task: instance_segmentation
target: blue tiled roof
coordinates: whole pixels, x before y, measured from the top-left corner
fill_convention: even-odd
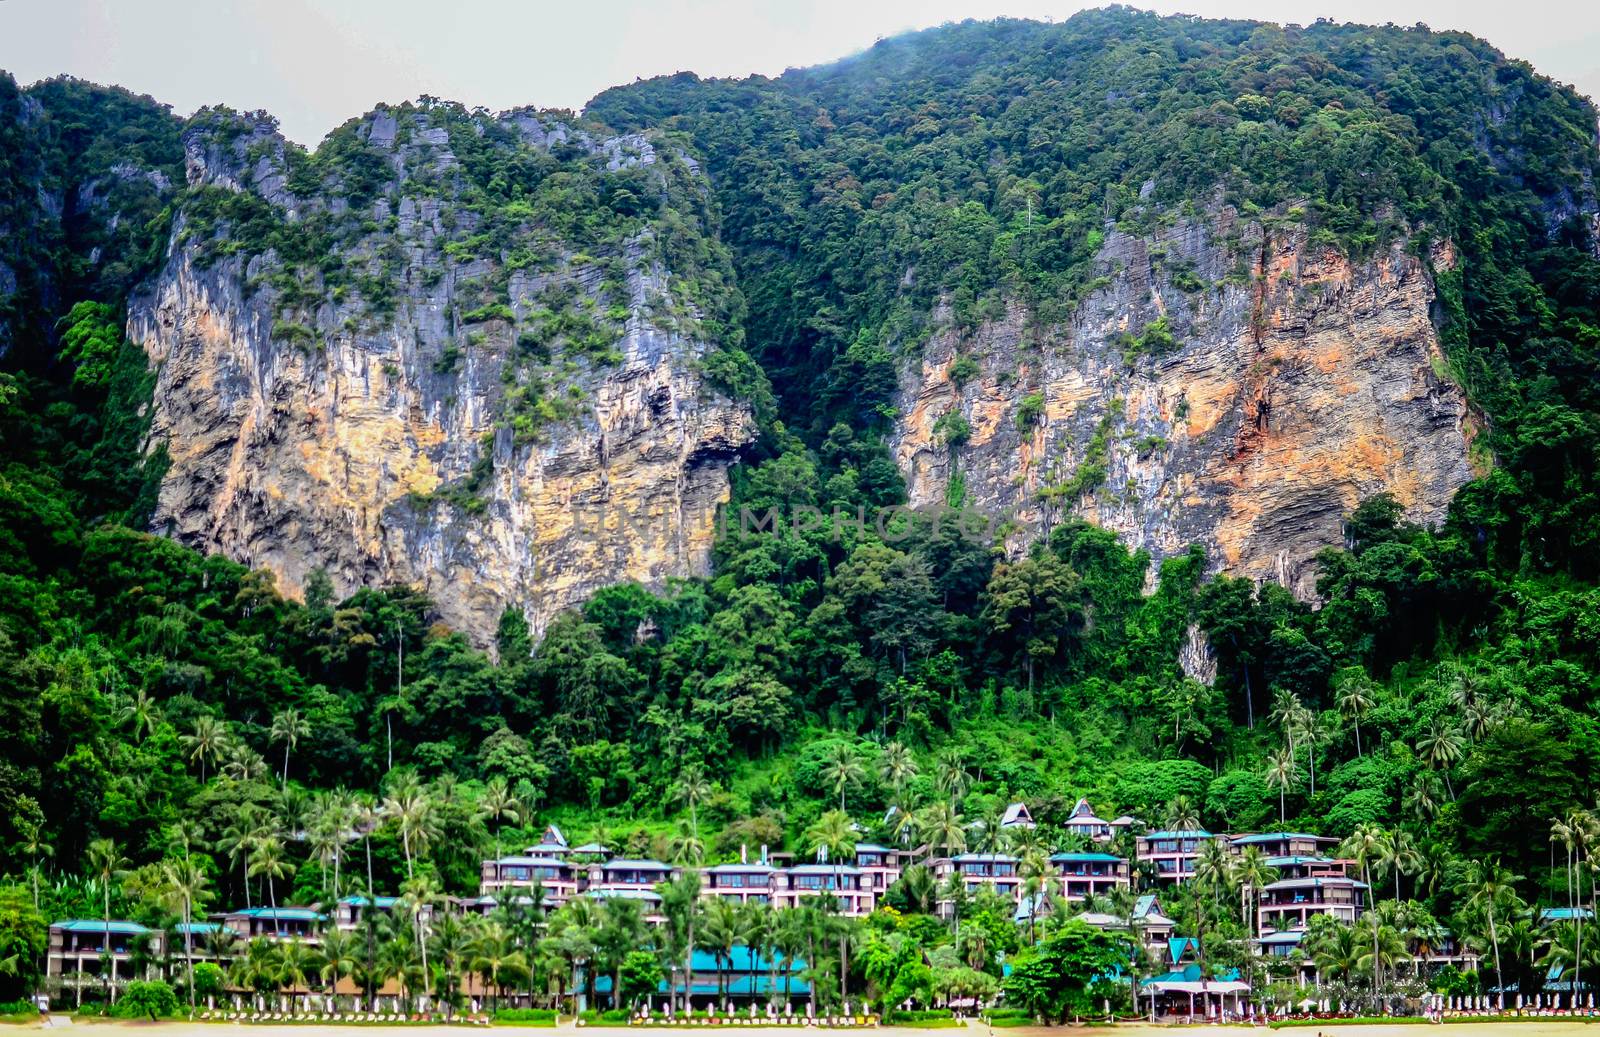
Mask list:
[[[1203,829],[1193,829],[1191,830],[1180,830],[1160,831],[1148,833],[1145,838],[1149,840],[1190,839],[1206,839],[1213,838],[1213,834]]]
[[[950,858],[955,862],[1015,862],[1019,859],[1011,855],[995,853],[964,853]]]
[[[215,922],[196,922],[188,925],[178,924],[173,928],[180,934],[188,933],[201,934],[222,931],[232,934],[233,930],[225,925]]]
[[[399,901],[395,896],[380,896],[373,897],[373,905],[380,909],[390,909]],[[359,907],[367,906],[367,897],[358,895],[344,897],[340,900],[340,904]]]
[[[108,923],[102,920],[78,919],[70,919],[53,923],[52,928],[73,932],[98,932],[103,934],[108,931],[113,934],[136,935],[151,932],[148,928],[135,922],[122,920],[112,920]]]
[[[1238,837],[1231,840],[1234,845],[1251,845],[1288,840],[1311,840],[1326,841],[1321,837],[1307,833],[1257,833]]]
[[[234,912],[230,914],[245,917],[281,921],[322,921],[326,916],[315,911],[302,908],[283,908],[257,907]]]
[[[602,867],[605,871],[618,870],[651,870],[670,871],[672,866],[659,861],[643,859],[615,859],[605,863]]]
[[[1052,855],[1050,860],[1060,862],[1107,862],[1114,863],[1123,860],[1112,854],[1093,852],[1063,852]]]
[[[1287,931],[1270,934],[1260,938],[1257,942],[1264,945],[1277,945],[1298,944],[1304,937],[1304,931]]]
[[[791,874],[806,875],[814,874],[825,875],[837,874],[842,875],[856,875],[861,873],[860,869],[851,865],[818,863],[797,865],[786,870]]]

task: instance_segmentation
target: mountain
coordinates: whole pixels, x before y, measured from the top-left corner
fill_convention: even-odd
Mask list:
[[[193,818],[208,852],[253,811],[300,831],[299,792],[426,782],[447,820],[424,863],[380,832],[377,875],[397,885],[401,859],[470,892],[487,836],[474,807],[488,781],[548,818],[649,851],[734,855],[740,842],[797,848],[824,809],[883,818],[887,799],[985,817],[1022,798],[1046,827],[1082,795],[1118,814],[1191,817],[1221,832],[1277,823],[1343,836],[1360,824],[1406,829],[1451,867],[1496,856],[1548,885],[1547,841],[1525,828],[1592,801],[1600,768],[1595,610],[1600,606],[1600,155],[1594,105],[1469,35],[1412,28],[1218,21],[1108,8],[1057,23],[968,22],[886,40],[853,59],[769,78],[662,77],[604,91],[580,114],[521,109],[496,115],[427,97],[355,118],[310,152],[283,140],[268,114],[208,109],[182,120],[153,99],[67,79],[0,90],[0,725],[18,736],[0,770],[0,868],[19,870],[40,838],[71,868],[98,834],[122,840],[141,864],[174,850],[169,824]],[[317,863],[292,846],[298,895],[316,897]],[[704,774],[710,791],[681,817],[683,774]],[[890,781],[875,763],[907,755],[919,777]],[[1443,878],[1426,898],[1440,918],[1459,907]],[[216,873],[235,897],[243,885],[221,852]]]

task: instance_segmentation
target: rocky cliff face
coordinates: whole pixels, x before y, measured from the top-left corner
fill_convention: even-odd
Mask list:
[[[958,498],[967,506],[1015,517],[1014,549],[1072,513],[1116,531],[1157,560],[1202,543],[1214,567],[1259,580],[1277,580],[1305,597],[1314,593],[1314,553],[1342,541],[1341,517],[1364,496],[1388,490],[1418,522],[1440,520],[1455,489],[1468,479],[1471,423],[1463,391],[1448,378],[1431,314],[1435,294],[1430,272],[1453,262],[1448,244],[1435,245],[1424,263],[1405,240],[1357,263],[1309,241],[1303,227],[1289,221],[1242,223],[1231,209],[1219,207],[1199,219],[1180,219],[1147,237],[1109,232],[1099,253],[1094,287],[1066,327],[1036,327],[1018,310],[966,333],[944,326],[904,374],[894,449],[916,505]]]
[[[694,290],[667,263],[675,253],[665,234],[695,235],[696,169],[642,137],[600,140],[539,112],[487,115],[409,108],[381,111],[345,128],[313,158],[298,154],[266,122],[223,116],[201,121],[186,136],[190,187],[163,271],[129,307],[129,333],[159,369],[152,437],[171,457],[153,526],[181,541],[276,573],[281,588],[295,594],[314,570],[326,570],[339,593],[394,581],[418,585],[436,600],[444,621],[489,645],[504,608],[521,608],[535,630],[600,586],[628,579],[652,583],[706,569],[716,508],[728,495],[727,466],[754,434],[748,411],[706,384],[699,362],[713,349]],[[709,269],[693,271],[699,286],[718,276]]]

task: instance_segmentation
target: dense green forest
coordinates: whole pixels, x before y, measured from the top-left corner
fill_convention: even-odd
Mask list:
[[[494,660],[435,622],[428,600],[408,588],[373,587],[336,601],[325,581],[288,601],[268,576],[144,532],[162,454],[143,454],[151,376],[120,330],[126,296],[163,255],[174,212],[186,205],[180,120],[151,100],[66,79],[0,91],[0,286],[16,285],[0,315],[0,870],[15,882],[4,915],[86,916],[171,916],[159,862],[197,860],[217,907],[246,903],[272,875],[279,903],[326,901],[337,837],[362,811],[384,820],[366,840],[379,893],[425,875],[435,895],[472,893],[485,852],[534,842],[547,822],[638,854],[708,864],[760,843],[810,854],[845,815],[885,842],[990,831],[1006,802],[1026,800],[1051,844],[1076,797],[1147,822],[1363,835],[1383,892],[1483,943],[1485,908],[1522,942],[1500,967],[1508,982],[1536,984],[1542,936],[1523,907],[1573,896],[1571,861],[1600,847],[1593,807],[1600,770],[1600,496],[1600,262],[1593,234],[1596,112],[1591,104],[1465,34],[1321,23],[1301,29],[1107,9],[1056,24],[972,22],[885,41],[849,61],[774,78],[711,82],[687,74],[620,87],[597,97],[583,117],[599,128],[653,133],[702,161],[732,276],[715,316],[762,367],[737,379],[764,419],[761,438],[736,472],[733,508],[893,506],[906,492],[885,447],[896,368],[942,298],[969,324],[1018,299],[1044,322],[1071,313],[1107,227],[1141,228],[1222,203],[1264,219],[1296,209],[1322,242],[1360,256],[1401,234],[1454,241],[1459,265],[1436,274],[1449,367],[1483,417],[1489,472],[1462,489],[1440,528],[1417,528],[1384,496],[1364,502],[1320,562],[1318,603],[1211,572],[1200,550],[1165,561],[1147,594],[1149,559],[1095,526],[1068,521],[1020,558],[946,528],[881,538],[872,528],[733,537],[719,544],[713,576],[655,590],[616,585],[554,622],[536,647],[519,615],[507,613]],[[996,907],[989,939],[961,960],[986,973],[1027,940]],[[1177,658],[1192,626],[1209,639],[1218,675],[1209,686],[1184,675]],[[1186,929],[1207,925],[1205,885],[1167,905]],[[1231,908],[1209,921],[1223,939],[1244,934]],[[931,947],[954,937],[902,920],[897,924]],[[483,204],[513,205],[524,193],[503,183]],[[895,902],[913,919],[928,903],[903,889]]]

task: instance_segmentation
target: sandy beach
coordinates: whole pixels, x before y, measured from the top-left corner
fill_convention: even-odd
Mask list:
[[[382,1037],[460,1037],[468,1026],[354,1026],[238,1024],[216,1023],[96,1021],[76,1022],[58,1016],[50,1027],[42,1024],[14,1024],[9,1029],[75,1031],[138,1030],[159,1031],[161,1037],[216,1037],[221,1027],[235,1027],[261,1037],[349,1037],[356,1032]],[[1288,1037],[1420,1037],[1437,1029],[1425,1024],[1327,1024],[1271,1030],[1239,1026],[1186,1026],[1132,1023],[1109,1027],[1010,1028],[994,1031],[996,1037],[1075,1037],[1112,1032],[1129,1037],[1174,1037],[1178,1034],[1191,1034],[1197,1037],[1238,1037],[1242,1032],[1280,1033]],[[1568,1037],[1598,1033],[1579,1021],[1534,1019],[1447,1024],[1447,1032],[1455,1037],[1486,1037],[1491,1034],[1512,1033],[1519,1037]],[[989,1028],[979,1022],[964,1029],[949,1030],[891,1027],[831,1031],[770,1027],[738,1028],[739,1033],[755,1037],[794,1037],[798,1033],[873,1033],[886,1037],[932,1037],[942,1032],[989,1037]],[[528,1027],[502,1026],[491,1028],[499,1034],[556,1035],[567,1037],[645,1037],[651,1033],[684,1032],[680,1030],[593,1026],[579,1028],[567,1023],[559,1027]],[[708,1027],[693,1032],[728,1032],[722,1027]]]

